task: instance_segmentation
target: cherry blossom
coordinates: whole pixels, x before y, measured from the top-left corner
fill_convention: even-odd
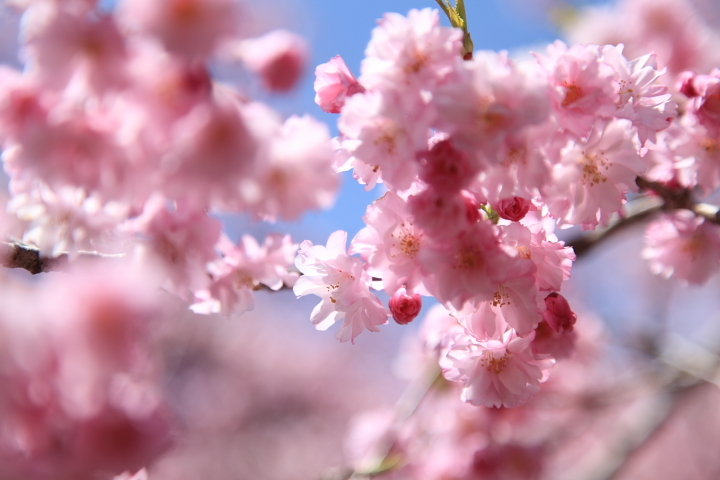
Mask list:
[[[608,118],[614,114],[618,94],[614,85],[615,72],[609,64],[601,60],[601,50],[595,45],[569,47],[559,40],[548,47],[548,57],[538,55],[538,60],[545,70],[553,93],[552,99],[554,112],[560,127],[580,137],[587,137],[590,133],[597,117]]]
[[[508,135],[516,134],[525,127],[541,123],[546,119],[549,113],[548,86],[539,68],[529,63],[517,64],[508,58],[507,53],[477,52],[472,62],[468,62],[464,69],[459,72],[457,80],[444,83],[438,90],[433,100],[437,106],[439,119],[436,123],[440,129],[447,132],[461,145],[477,146],[482,151],[485,162],[492,164],[499,163],[502,159],[498,158],[497,149],[501,141]]]
[[[718,270],[720,258],[720,226],[710,222],[688,210],[678,210],[654,221],[647,227],[646,236],[646,247],[641,254],[647,259],[652,271],[665,277],[673,276],[692,284],[703,284]]]
[[[157,38],[168,51],[190,60],[203,59],[210,55],[220,46],[221,42],[229,39],[236,34],[240,12],[236,3],[232,0],[160,0],[153,2],[146,2],[142,0],[122,0],[118,6],[120,18],[124,27],[134,29]]]
[[[387,293],[392,294],[404,285],[410,291],[426,294],[425,289],[421,286],[422,278],[421,266],[418,260],[418,253],[426,241],[424,231],[415,224],[412,216],[408,211],[406,202],[395,193],[389,192],[368,207],[364,220],[367,225],[351,241],[350,254],[358,253],[368,262],[366,267],[369,273],[382,279],[383,288]]]
[[[416,174],[415,152],[424,149],[428,139],[429,120],[426,112],[417,110],[408,114],[403,108],[398,94],[384,94],[374,91],[368,91],[353,96],[347,99],[338,123],[342,138],[342,147],[359,160],[372,167],[373,171],[379,170],[384,183],[392,188],[403,190],[409,188]]]
[[[334,157],[330,144],[330,139],[326,126],[307,116],[301,117],[292,116],[280,125],[271,125],[271,132],[265,133],[265,148],[261,149],[255,161],[255,169],[249,177],[240,182],[240,192],[247,207],[258,217],[273,221],[279,218],[286,220],[296,220],[304,211],[328,208],[334,201],[340,181],[331,168]]]
[[[388,322],[389,312],[369,289],[371,278],[363,268],[363,262],[359,258],[347,256],[346,250],[347,232],[338,231],[331,234],[326,246],[315,246],[307,240],[302,243],[295,262],[297,268],[303,274],[296,282],[293,289],[296,295],[300,297],[310,294],[320,296],[322,300],[313,310],[311,320],[318,330],[325,330],[339,320],[344,320],[341,328],[335,336],[342,342],[349,341],[353,343],[356,337],[366,329],[373,332],[379,332],[377,326]]]
[[[316,94],[315,101],[323,111],[330,113],[340,113],[346,99],[358,93],[362,93],[366,90],[358,81],[348,68],[340,55],[336,55],[326,63],[317,66],[315,72],[316,80],[315,78],[314,87]]]
[[[553,360],[538,358],[531,352],[530,344],[534,336],[518,337],[513,330],[508,330],[499,339],[478,342],[473,336],[467,334],[454,336],[449,344],[446,357],[440,360],[444,376],[450,380],[463,383],[462,400],[475,405],[484,405],[488,407],[514,407],[526,401],[539,390],[539,384],[547,380],[547,371],[553,364]]]
[[[372,33],[372,38],[366,49],[366,58],[362,61],[360,82],[366,89],[402,89],[408,96],[418,90],[432,88],[444,77],[455,69],[459,61],[462,35],[458,30],[440,26],[438,11],[427,8],[422,10],[412,10],[405,16],[394,13],[387,13]]]
[[[528,219],[528,224],[524,225],[516,223],[501,227],[503,234],[503,243],[516,249],[518,257],[531,261],[536,265],[535,279],[539,291],[559,291],[563,282],[569,278],[575,255],[570,247],[565,247],[563,242],[558,241],[554,234],[546,232],[541,222],[530,223]]]
[[[207,268],[213,279],[208,289],[194,292],[197,302],[190,307],[195,313],[220,313],[225,315],[240,314],[254,308],[254,298],[253,291],[262,284],[275,291],[285,286],[292,287],[298,275],[287,271],[293,263],[299,245],[293,243],[289,236],[268,235],[261,247],[253,237],[246,235],[242,236],[236,246],[223,234],[216,245],[223,258],[209,264]]]
[[[657,70],[657,60],[655,55],[649,54],[628,62],[622,54],[622,46],[605,46],[601,48],[603,60],[614,68],[619,86],[616,117],[629,119],[638,130],[640,144],[644,144],[648,138],[655,143],[655,132],[667,128],[673,118],[677,116],[677,104],[671,100],[671,95],[668,87],[656,83],[656,80],[665,72]]]
[[[561,161],[552,168],[553,184],[547,187],[545,192],[550,214],[570,224],[579,224],[586,228],[593,228],[607,219],[609,214],[620,210],[627,192],[637,190],[635,178],[644,172],[646,167],[637,153],[636,143],[628,120],[615,120],[605,123],[599,119],[592,129],[586,142],[569,142],[561,152]]]
[[[259,76],[268,90],[276,92],[286,92],[294,88],[303,72],[308,55],[308,48],[303,38],[285,30],[274,30],[264,35],[243,41],[238,48],[238,54],[248,68]]]
[[[425,280],[425,285],[432,294],[444,304],[459,308],[468,300],[477,301],[490,300],[496,294],[498,282],[504,277],[506,269],[516,260],[508,255],[501,249],[495,229],[485,221],[481,221],[457,236],[446,242],[436,243],[420,251],[420,262],[428,275]]]

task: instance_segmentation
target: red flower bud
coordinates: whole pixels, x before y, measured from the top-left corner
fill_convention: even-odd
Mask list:
[[[693,98],[699,95],[695,86],[694,83],[696,76],[695,72],[690,71],[686,71],[681,73],[677,80],[676,87],[680,93],[684,94],[687,98]]]
[[[569,304],[565,298],[556,292],[553,292],[546,297],[545,302],[547,310],[543,314],[543,319],[557,332],[562,334],[572,332],[577,319],[576,315],[570,308]]]
[[[389,307],[394,319],[398,324],[405,325],[414,320],[420,312],[422,305],[422,301],[420,295],[416,294],[408,294],[405,288],[399,288],[389,300]]]
[[[530,209],[531,205],[531,201],[521,197],[515,197],[501,200],[494,207],[500,217],[507,220],[516,221],[523,219]]]

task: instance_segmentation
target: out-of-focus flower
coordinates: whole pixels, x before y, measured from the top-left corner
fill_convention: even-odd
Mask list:
[[[227,40],[238,33],[240,8],[235,0],[157,0],[149,2],[145,0],[122,0],[117,7],[123,27],[134,29],[157,38],[167,50],[188,60],[203,60],[216,51],[222,41]]]
[[[673,276],[692,284],[703,284],[720,268],[720,226],[708,221],[688,210],[677,210],[670,214],[667,214],[649,224],[645,234],[646,246],[642,253],[643,257],[648,260],[652,272],[667,277]]]
[[[285,30],[274,30],[264,35],[256,38],[245,40],[239,45],[237,53],[247,67],[261,78],[263,85],[269,90],[275,92],[286,92],[295,87],[306,66],[308,54],[308,48],[304,38]]]

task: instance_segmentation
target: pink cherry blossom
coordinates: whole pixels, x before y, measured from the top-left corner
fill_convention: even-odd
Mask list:
[[[373,332],[379,332],[377,326],[388,322],[389,312],[369,290],[371,278],[363,268],[363,263],[361,259],[347,255],[346,250],[347,232],[338,231],[331,234],[326,246],[315,246],[307,240],[302,243],[295,262],[297,268],[303,274],[296,282],[293,289],[298,298],[312,293],[321,297],[321,301],[313,310],[311,320],[318,330],[324,330],[339,320],[344,320],[341,328],[335,336],[342,342],[349,341],[354,342],[355,338],[366,329]]]
[[[467,300],[477,302],[492,299],[497,290],[498,283],[504,276],[504,271],[515,259],[506,254],[500,247],[495,227],[485,221],[480,221],[457,236],[446,241],[435,243],[420,251],[420,261],[427,274],[425,285],[434,296],[444,304],[460,310]]]
[[[85,10],[78,12],[69,7],[48,8],[47,4],[37,3],[25,12],[25,21],[22,33],[28,70],[34,76],[45,86],[52,89],[63,89],[71,82],[70,88],[77,90],[89,89],[99,92],[123,87],[126,83],[126,51],[123,38],[111,15],[101,15],[90,20]]]
[[[372,38],[365,51],[366,58],[362,62],[360,83],[367,89],[390,89],[401,90],[403,94],[412,95],[423,89],[430,89],[456,68],[460,61],[462,35],[459,30],[441,26],[438,11],[427,8],[422,10],[411,10],[406,17],[396,13],[387,13],[372,32]]]
[[[238,48],[238,54],[246,66],[260,77],[265,88],[274,92],[286,92],[295,87],[303,72],[309,55],[307,44],[303,38],[286,30],[274,30],[262,36],[243,41]]]
[[[571,357],[575,352],[577,340],[577,332],[571,331],[561,333],[557,331],[547,322],[543,320],[539,324],[535,331],[535,335],[531,345],[533,353],[537,355],[548,355],[557,360],[565,359]]]
[[[382,279],[383,288],[388,294],[392,294],[403,286],[416,293],[428,294],[421,285],[422,279],[421,267],[418,258],[418,253],[426,241],[424,231],[416,224],[404,200],[393,192],[389,192],[369,206],[363,219],[367,225],[351,241],[350,254],[358,253],[368,262],[367,267],[368,273]]]
[[[261,138],[263,146],[258,153],[258,157],[255,161],[255,169],[239,185],[244,204],[258,217],[271,221],[280,218],[284,220],[297,220],[305,211],[329,208],[334,201],[339,185],[339,178],[331,168],[335,156],[330,145],[330,137],[326,126],[308,116],[298,117],[293,115],[282,124],[270,125],[270,132],[265,132]]]
[[[462,146],[470,146],[478,148],[485,154],[486,161],[491,164],[497,163],[503,159],[497,157],[497,148],[507,135],[515,134],[525,127],[541,123],[548,117],[549,112],[548,89],[547,82],[539,68],[530,62],[517,64],[508,58],[507,53],[483,52],[476,52],[472,62],[466,62],[456,81],[446,82],[439,88],[433,100],[438,110],[437,124],[440,129],[447,131],[456,142]]]
[[[683,71],[691,69],[704,73],[717,66],[720,56],[717,51],[718,39],[710,22],[699,14],[699,8],[702,4],[687,0],[624,0],[619,2],[590,9],[580,16],[570,29],[569,39],[574,43],[583,44],[589,43],[602,44],[625,44],[625,54],[630,58],[636,58],[651,52],[656,54],[661,68],[667,68],[671,79]]]
[[[622,119],[605,122],[599,119],[592,129],[587,141],[569,142],[561,152],[560,162],[553,167],[553,183],[547,187],[544,193],[551,215],[569,224],[582,225],[584,229],[593,228],[606,219],[610,213],[620,210],[627,192],[637,190],[635,178],[647,169],[637,152],[637,141],[629,121]]]
[[[659,155],[666,155],[661,159],[665,160],[669,157],[671,164],[665,167],[672,169],[672,173],[682,185],[689,187],[699,186],[702,194],[707,194],[715,190],[720,184],[720,138],[700,123],[695,115],[687,113],[670,130],[666,131],[663,137],[664,142],[657,149]],[[664,152],[661,147],[665,147]]]
[[[214,247],[220,236],[221,226],[219,221],[208,216],[205,211],[199,210],[188,205],[179,205],[173,210],[168,209],[165,200],[159,197],[153,197],[145,207],[145,211],[137,218],[125,226],[126,229],[143,237],[143,241],[137,247],[137,262],[159,266],[167,276],[168,289],[182,297],[187,296],[190,292],[204,289],[209,283],[205,266],[218,258]]]
[[[349,69],[340,55],[336,55],[326,63],[317,66],[315,72],[316,80],[315,78],[314,87],[316,94],[315,101],[323,111],[330,113],[340,113],[341,110],[347,98],[359,93],[365,92],[365,88],[361,85]]]
[[[720,69],[715,68],[709,75],[698,75],[693,80],[693,86],[697,94],[689,103],[690,108],[697,117],[698,121],[714,136],[720,135]]]
[[[231,202],[230,198],[236,197],[240,180],[251,171],[259,143],[252,135],[238,105],[229,102],[199,104],[187,115],[173,125],[172,134],[172,145],[162,160],[162,169],[167,173],[165,190],[171,198],[185,197],[200,205],[208,205],[212,202]],[[191,190],[187,187],[189,178],[193,180]]]
[[[214,278],[208,289],[194,292],[197,302],[190,307],[194,312],[203,314],[218,313],[225,315],[240,314],[254,308],[254,298],[253,291],[262,284],[275,291],[285,286],[293,287],[298,275],[288,271],[294,260],[298,246],[292,242],[289,235],[283,236],[275,234],[267,236],[261,247],[252,236],[243,235],[236,246],[226,236],[222,235],[216,246],[222,255],[222,259],[208,265],[208,271]]]
[[[522,404],[539,391],[539,384],[548,379],[548,370],[555,363],[551,360],[536,357],[531,350],[532,333],[526,337],[520,337],[512,330],[508,330],[498,339],[478,342],[472,335],[456,335],[451,339],[446,356],[440,360],[444,376],[449,380],[463,383],[461,397],[463,401],[476,405],[484,405],[488,407],[512,407]]]
[[[560,127],[580,137],[586,137],[591,131],[597,117],[608,118],[614,115],[618,96],[614,83],[615,71],[609,64],[601,60],[601,52],[599,47],[594,45],[567,47],[562,41],[557,41],[548,47],[548,57],[538,55],[538,60],[545,70],[553,93],[552,98],[555,115]]]
[[[409,211],[413,216],[417,225],[431,237],[439,239],[447,239],[454,237],[470,227],[479,220],[478,204],[473,195],[466,191],[452,192],[444,192],[433,187],[429,187],[417,194],[409,197],[407,202]]]
[[[35,189],[25,192],[16,192],[7,207],[9,212],[14,213],[18,218],[27,222],[22,238],[24,242],[33,245],[52,256],[68,253],[72,258],[81,250],[91,251],[118,252],[123,251],[122,242],[128,238],[116,230],[128,216],[129,206],[123,202],[105,202],[82,189],[67,187],[52,189],[40,183]]]
[[[514,261],[507,261],[506,267],[495,287],[495,291],[489,300],[471,302],[467,305],[457,314],[459,321],[479,339],[498,338],[505,330],[505,326],[509,325],[520,335],[527,335],[534,329],[541,320],[541,316],[537,298],[538,294],[535,284],[535,265],[526,259],[519,258]]]
[[[619,99],[616,106],[616,118],[628,118],[638,130],[640,142],[643,146],[648,138],[655,143],[655,135],[657,131],[666,129],[677,115],[677,103],[671,99],[670,91],[666,86],[658,84],[657,80],[665,72],[657,70],[657,57],[653,54],[646,55],[628,62],[622,54],[622,46],[603,46],[601,50],[603,60],[615,68]]]
[[[409,113],[402,105],[398,94],[382,94],[373,90],[353,96],[347,99],[337,126],[342,136],[342,146],[348,153],[364,163],[373,166],[373,171],[379,170],[383,181],[388,187],[403,190],[409,188],[415,177],[418,168],[415,159],[415,153],[426,148],[429,129],[429,119],[426,112],[415,110]]]
[[[692,284],[703,284],[718,270],[720,258],[720,226],[708,221],[688,210],[677,210],[670,214],[667,214],[649,224],[646,231],[646,246],[642,253],[643,257],[649,261],[651,271],[667,278],[673,276]]]
[[[685,71],[680,74],[677,79],[675,87],[677,91],[683,94],[688,98],[693,98],[699,95],[699,93],[695,87],[694,82],[697,76],[696,72],[690,71]]]
[[[189,60],[204,59],[214,52],[223,40],[227,40],[237,33],[240,13],[237,4],[234,0],[160,0],[149,2],[142,0],[122,0],[118,6],[120,18],[125,27],[156,37],[168,51],[181,56]]]
[[[428,150],[417,153],[417,159],[420,164],[419,179],[441,192],[454,192],[464,189],[470,185],[479,171],[478,165],[473,162],[467,152],[457,148],[453,144],[451,139],[443,139],[432,144]]]
[[[544,186],[551,182],[551,171],[552,163],[549,157],[558,148],[558,143],[563,142],[564,136],[558,133],[558,127],[553,120],[545,123],[525,128],[518,133],[506,136],[503,142],[498,145],[496,154],[497,164],[487,166],[478,179],[470,188],[474,193],[482,193],[491,204],[496,203],[505,198],[519,197],[528,198],[536,197]]]
[[[504,245],[516,248],[518,258],[530,260],[536,265],[536,283],[539,291],[559,291],[563,282],[569,278],[575,255],[571,247],[565,247],[563,242],[559,241],[554,234],[546,232],[542,224],[538,222],[525,225],[516,223],[500,227],[503,233],[502,241]]]

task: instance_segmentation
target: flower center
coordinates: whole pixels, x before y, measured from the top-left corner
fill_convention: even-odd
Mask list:
[[[525,246],[521,245],[521,246],[516,247],[519,257],[523,259],[530,259],[532,258],[532,254],[529,248]]]
[[[591,187],[597,184],[607,182],[607,177],[603,174],[603,170],[608,171],[610,164],[602,155],[595,155],[583,152],[583,156],[581,161],[582,179],[583,186],[589,183]]]
[[[391,155],[396,153],[397,147],[397,137],[403,133],[401,129],[393,125],[391,126],[384,126],[380,127],[378,137],[375,139],[374,144],[385,149],[387,153]]]
[[[390,246],[395,250],[399,250],[404,255],[411,259],[415,257],[420,248],[422,235],[414,233],[412,226],[412,223],[407,224],[403,221],[396,230],[391,235],[393,242]],[[394,253],[391,257],[395,257]]]
[[[484,264],[481,251],[474,247],[470,246],[465,246],[460,249],[455,256],[455,261],[454,268],[459,268],[467,270],[473,270],[479,268]]]
[[[242,270],[236,270],[232,275],[232,282],[236,289],[241,289],[246,288],[253,289],[255,285],[254,280],[248,273]]]
[[[562,107],[567,107],[572,104],[579,100],[583,96],[583,92],[581,88],[574,84],[568,84],[566,83],[562,85],[565,89],[565,95],[562,102]]]
[[[500,291],[496,291],[493,296],[492,305],[496,307],[502,307],[506,305],[510,305],[511,303],[509,294]]]
[[[509,360],[510,355],[506,353],[500,358],[495,358],[492,351],[484,351],[479,362],[480,366],[484,368],[488,371],[497,374],[501,373],[507,366],[508,358]]]

